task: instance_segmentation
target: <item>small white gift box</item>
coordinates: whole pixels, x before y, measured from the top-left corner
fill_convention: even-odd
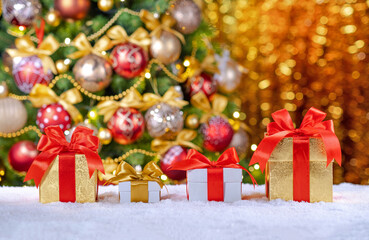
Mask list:
[[[124,182],[120,182],[119,185],[120,203],[139,202],[145,202],[152,203],[159,202],[160,200],[161,188],[159,184],[157,182],[153,181],[126,181]]]
[[[208,174],[212,174],[209,172],[214,170],[214,168],[206,168],[202,169],[195,169],[187,171],[187,192],[189,201],[208,201],[214,200],[207,194],[209,193]],[[223,171],[223,202],[232,202],[241,200],[242,174],[242,169],[236,168],[221,168]],[[216,187],[216,184],[210,183],[211,187]],[[214,192],[220,189],[213,189]]]

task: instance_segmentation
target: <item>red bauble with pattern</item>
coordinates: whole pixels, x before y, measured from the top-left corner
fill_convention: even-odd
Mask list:
[[[13,169],[19,172],[24,172],[28,171],[29,167],[30,167],[33,161],[37,156],[38,155],[38,151],[35,143],[31,141],[26,140],[18,142],[11,147],[8,154],[8,158],[9,162]]]
[[[41,108],[38,110],[36,123],[43,132],[45,128],[49,126],[56,125],[57,125],[64,131],[70,128],[71,126],[71,118],[69,114],[60,103],[56,103],[48,105],[45,105]]]
[[[176,170],[168,170],[169,167],[174,163],[179,161],[183,161],[186,158],[187,154],[187,150],[184,148],[180,146],[173,146],[167,151],[161,159],[160,162],[160,166],[164,174],[168,176],[168,178],[172,179],[173,180],[182,180],[186,178],[186,171]]]
[[[144,131],[144,120],[143,116],[139,110],[132,108],[119,108],[114,114],[107,124],[108,129],[112,131],[113,139],[118,143],[124,145],[129,144],[135,141],[143,135]]]
[[[230,143],[232,141],[233,135],[233,130],[231,126],[228,121],[223,118],[219,116],[216,116],[211,118],[208,122],[203,124],[200,129],[201,132],[204,140],[203,145],[205,149],[215,152],[222,151],[227,148],[227,147]]]
[[[196,76],[189,79],[189,85],[188,89],[190,96],[192,96],[201,91],[209,98],[215,93],[217,89],[216,87],[216,83],[211,76],[205,73],[201,73],[201,74]]]
[[[141,47],[135,44],[127,42],[128,43],[123,43],[116,46],[113,50],[111,54],[112,66],[115,72],[119,75],[125,78],[132,78],[140,75],[142,71],[146,68],[148,61],[148,56],[145,50]]]
[[[50,69],[45,73],[42,63],[39,57],[35,56],[31,56],[29,57],[17,57],[13,58],[13,67],[12,72],[14,80],[17,86],[22,92],[26,93],[30,93],[34,85],[38,83],[46,85],[53,79],[53,75]]]

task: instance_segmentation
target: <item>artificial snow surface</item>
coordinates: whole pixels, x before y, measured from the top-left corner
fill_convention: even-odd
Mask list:
[[[49,240],[60,239],[99,239],[103,240],[118,239],[151,239],[209,239],[213,240],[218,239],[299,239],[369,239],[369,186],[346,184],[334,186],[334,203],[308,203],[288,202],[281,200],[268,201],[264,194],[264,186],[259,186],[254,190],[252,185],[243,185],[243,200],[233,203],[211,202],[187,202],[185,194],[185,185],[168,186],[169,195],[162,189],[163,201],[154,204],[136,203],[120,204],[118,198],[118,186],[99,187],[99,202],[83,204],[75,203],[59,203],[42,204],[38,202],[38,190],[33,187],[0,187],[0,239],[45,239]]]

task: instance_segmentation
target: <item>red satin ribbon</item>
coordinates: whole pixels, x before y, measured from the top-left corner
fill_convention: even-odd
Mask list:
[[[71,152],[64,152],[59,154],[59,201],[64,202],[75,202],[76,200],[75,187],[75,153]]]
[[[334,132],[333,120],[323,121],[326,116],[326,113],[312,107],[306,114],[299,128],[295,129],[291,118],[287,110],[283,109],[273,113],[272,116],[275,122],[269,123],[267,127],[267,134],[263,140],[261,141],[250,162],[250,165],[257,163],[259,163],[261,171],[264,171],[267,162],[274,149],[283,138],[289,137],[293,137],[293,169],[294,173],[293,177],[294,189],[294,200],[309,201],[307,197],[309,193],[309,143],[308,141],[309,137],[320,137],[323,141],[327,155],[327,167],[334,159],[341,166],[341,150],[339,141]]]
[[[187,170],[206,168],[208,169],[208,201],[223,201],[224,199],[223,172],[223,168],[237,168],[245,170],[249,175],[254,185],[257,184],[254,178],[245,168],[238,164],[239,160],[237,153],[234,147],[228,149],[219,157],[217,161],[211,161],[206,157],[195,150],[194,149],[190,149],[185,160],[176,162],[171,165],[169,169],[180,170],[189,171]]]
[[[64,161],[66,156],[70,154],[84,154],[87,160],[89,171],[89,176],[91,177],[96,169],[103,173],[104,173],[104,168],[100,157],[97,152],[99,141],[98,137],[93,136],[93,130],[82,126],[78,126],[73,133],[70,143],[66,140],[63,132],[59,126],[50,126],[44,129],[46,135],[42,135],[37,147],[37,148],[41,153],[36,157],[28,171],[24,181],[34,179],[36,187],[38,187],[46,171],[57,155],[59,155],[59,163]],[[59,176],[60,180],[64,181],[65,178]],[[64,166],[63,162],[59,166]],[[73,179],[75,176],[73,170]]]

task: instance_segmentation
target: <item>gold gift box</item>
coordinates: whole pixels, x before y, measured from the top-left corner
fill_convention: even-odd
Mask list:
[[[87,202],[95,202],[97,198],[97,172],[96,169],[91,178],[89,176],[89,171],[87,161],[85,155],[81,154],[75,154],[75,177],[76,193],[75,191],[76,202],[84,203]],[[59,201],[59,154],[51,164],[42,179],[39,190],[39,199],[41,203],[46,203],[55,202]]]
[[[270,200],[275,199],[293,200],[293,138],[283,138],[273,151],[266,166],[266,195]],[[309,163],[310,167],[309,171],[310,175],[310,202],[320,202],[318,201],[332,202],[333,198],[333,191],[332,187],[333,183],[333,167],[332,163],[327,166],[327,158],[324,144],[321,138],[310,138],[309,141],[310,156]]]

